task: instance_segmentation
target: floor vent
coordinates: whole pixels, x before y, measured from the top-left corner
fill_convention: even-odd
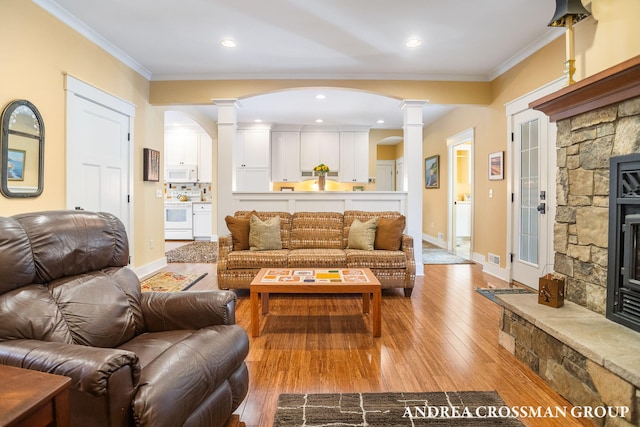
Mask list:
[[[500,256],[497,255],[492,253],[489,253],[488,256],[488,262],[495,265],[500,265]]]

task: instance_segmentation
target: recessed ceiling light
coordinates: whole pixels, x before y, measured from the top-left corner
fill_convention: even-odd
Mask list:
[[[262,119],[255,119],[254,122],[258,123],[262,122]]]
[[[415,38],[411,38],[406,41],[406,46],[409,48],[415,48],[421,45],[422,42],[421,39],[417,38],[413,37]]]
[[[384,122],[384,120],[380,119],[381,120],[377,120],[378,125],[379,124],[383,124]]]
[[[318,94],[317,96],[316,94],[316,99],[321,100],[326,98],[327,97],[323,94]]]
[[[234,48],[238,45],[237,44],[233,39],[222,39],[220,43],[223,47],[230,48]]]
[[[316,123],[323,123],[323,119],[316,119],[316,121],[315,119]]]

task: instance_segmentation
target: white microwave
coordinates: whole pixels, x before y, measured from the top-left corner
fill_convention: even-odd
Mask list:
[[[197,170],[198,171],[197,165],[168,165],[165,176],[165,181],[170,182],[197,182],[198,178]]]

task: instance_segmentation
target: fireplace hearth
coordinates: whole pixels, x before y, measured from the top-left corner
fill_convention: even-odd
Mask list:
[[[611,320],[640,332],[640,154],[613,157],[610,162],[609,238],[609,268],[607,284],[607,303],[606,316]]]

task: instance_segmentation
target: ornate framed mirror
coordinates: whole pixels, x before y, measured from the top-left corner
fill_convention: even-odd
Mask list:
[[[0,168],[1,173],[0,188],[2,195],[9,198],[38,197],[43,192],[44,140],[44,125],[41,115],[35,106],[27,100],[17,100],[10,103],[2,113],[1,159]]]

